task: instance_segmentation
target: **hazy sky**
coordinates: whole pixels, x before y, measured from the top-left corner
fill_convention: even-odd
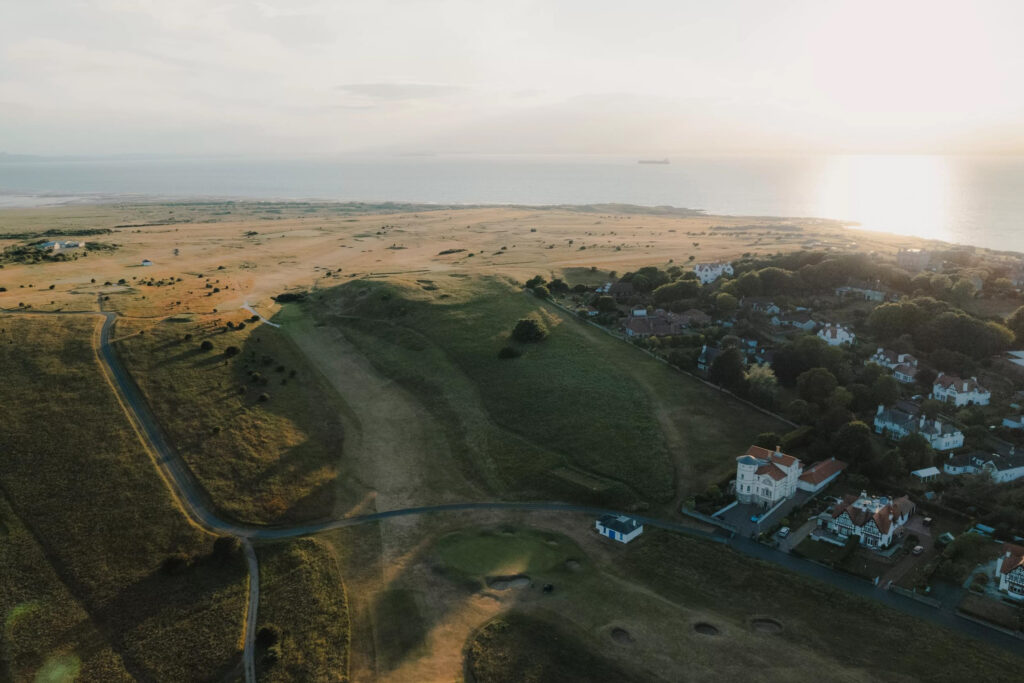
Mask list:
[[[51,154],[131,153],[324,154],[351,152],[414,152],[655,154],[811,151],[1024,152],[1024,2],[797,1],[567,0],[260,0],[0,0],[0,152]]]

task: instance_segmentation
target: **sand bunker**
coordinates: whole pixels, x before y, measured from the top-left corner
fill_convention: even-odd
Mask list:
[[[624,645],[631,645],[636,642],[628,631],[622,628],[616,627],[611,630],[610,635],[614,642]]]
[[[768,633],[772,634],[781,632],[783,627],[781,623],[771,618],[765,618],[753,618],[750,622],[752,628],[756,631],[763,633]]]
[[[515,575],[517,576],[493,577],[488,577],[487,582],[488,586],[496,590],[504,590],[528,587],[530,584],[530,578],[525,575]]]
[[[720,630],[716,627],[707,623],[701,622],[694,625],[694,630],[702,635],[715,636],[720,635]]]

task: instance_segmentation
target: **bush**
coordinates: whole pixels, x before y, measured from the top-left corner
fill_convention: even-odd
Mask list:
[[[497,356],[501,359],[512,359],[521,356],[521,351],[513,347],[509,346],[504,346],[506,347],[501,348]]]
[[[255,646],[260,649],[267,649],[280,642],[280,629],[275,625],[268,625],[259,629],[255,638]]]
[[[298,292],[288,292],[280,294],[275,297],[271,297],[278,303],[296,302],[303,301],[306,297],[308,293],[304,291]]]
[[[200,346],[201,350],[205,351],[209,351],[213,349],[213,345],[211,341],[205,339]]]
[[[240,349],[236,346],[228,346],[224,351],[224,355],[228,357],[232,357],[240,353]]]
[[[512,333],[512,338],[523,343],[534,343],[539,342],[545,339],[548,333],[546,328],[542,322],[534,318],[525,318],[518,321]]]
[[[265,402],[269,401],[270,397],[271,396],[267,393],[261,393],[258,397],[257,401],[261,402]]]

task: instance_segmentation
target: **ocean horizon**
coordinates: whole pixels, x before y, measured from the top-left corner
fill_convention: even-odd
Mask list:
[[[872,230],[1024,253],[1024,157],[970,157],[918,155],[766,157],[677,157],[668,164],[638,164],[643,157],[507,157],[422,155],[333,159],[223,159],[153,158],[58,160],[0,160],[0,208],[48,206],[83,202],[232,199],[241,200],[406,202],[428,204],[560,205],[618,203],[645,206],[671,206],[720,215],[826,218]]]

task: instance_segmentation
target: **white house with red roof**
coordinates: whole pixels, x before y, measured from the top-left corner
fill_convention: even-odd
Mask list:
[[[918,361],[913,355],[906,353],[898,353],[894,351],[878,347],[877,351],[871,356],[870,361],[883,366],[892,371],[895,378],[902,383],[911,384],[915,382],[918,369]]]
[[[837,346],[847,343],[852,343],[855,339],[853,332],[841,325],[829,323],[817,332],[817,336],[826,342],[829,346]]]
[[[991,399],[991,393],[977,382],[977,378],[962,379],[954,375],[950,375],[940,372],[936,378],[933,388],[932,397],[938,400],[949,403],[955,406],[977,405],[981,406],[988,405]]]
[[[745,454],[737,458],[737,472],[735,484],[736,497],[739,502],[756,504],[766,509],[794,496],[798,490],[813,492],[821,490],[835,479],[846,468],[846,463],[832,458],[813,465],[805,473],[802,462],[798,458],[784,453],[777,446],[774,451],[752,445]]]
[[[851,536],[858,535],[860,544],[872,548],[885,548],[889,546],[913,513],[916,506],[905,496],[896,499],[870,496],[864,491],[859,496],[849,494],[839,503],[832,507],[827,518],[827,529],[844,541]]]
[[[1009,597],[1019,600],[1024,600],[1024,547],[1007,543],[1003,547],[1003,555],[997,560],[995,578],[999,581],[998,589],[1007,593]]]

